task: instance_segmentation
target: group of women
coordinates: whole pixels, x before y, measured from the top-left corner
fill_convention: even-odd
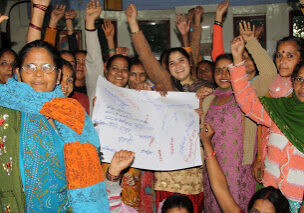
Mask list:
[[[58,53],[52,45],[40,39],[44,14],[51,0],[32,0],[32,15],[26,44],[18,54],[10,49],[0,49],[0,159],[3,169],[0,173],[0,212],[144,212],[214,212],[296,212],[303,211],[304,181],[304,163],[303,120],[301,116],[304,111],[304,43],[301,38],[286,37],[278,41],[273,61],[257,40],[262,30],[244,22],[240,23],[240,35],[231,41],[231,54],[224,53],[223,43],[223,17],[229,6],[229,1],[220,3],[217,8],[214,25],[212,57],[213,61],[200,60],[199,49],[201,30],[200,24],[203,13],[203,7],[195,7],[186,15],[177,14],[176,26],[181,34],[183,47],[171,48],[162,54],[160,62],[156,60],[146,39],[138,24],[136,7],[132,3],[125,11],[134,47],[139,57],[131,59],[125,54],[115,54],[113,25],[107,20],[102,27],[108,43],[109,58],[104,64],[95,23],[102,11],[100,3],[93,0],[87,4],[85,30],[87,51],[77,51],[76,57],[69,51]],[[129,167],[134,157],[134,153],[123,150],[115,154],[111,164],[100,164],[99,153],[100,143],[93,125],[88,114],[94,106],[95,92],[98,76],[102,76],[118,87],[161,91],[196,92],[200,100],[201,139],[205,157],[205,166],[168,172],[146,171]],[[50,32],[59,18],[59,12],[63,16],[65,7],[59,6],[48,28]],[[69,12],[66,16],[67,27],[71,27],[71,19],[75,18],[75,13]],[[256,180],[265,187],[255,193]],[[6,18],[0,16],[1,21]]]

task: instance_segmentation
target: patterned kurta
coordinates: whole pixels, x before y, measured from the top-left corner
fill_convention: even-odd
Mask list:
[[[242,113],[235,101],[233,96],[228,103],[220,106],[216,106],[211,104],[206,116],[205,122],[210,124],[215,129],[215,134],[212,139],[212,144],[216,153],[217,158],[222,169],[226,177],[230,191],[235,201],[242,209],[246,209],[248,203],[255,189],[255,182],[250,172],[250,165],[242,165],[243,151],[243,138],[242,117]],[[221,212],[219,207],[210,187],[206,169],[204,167],[204,200],[205,212]]]

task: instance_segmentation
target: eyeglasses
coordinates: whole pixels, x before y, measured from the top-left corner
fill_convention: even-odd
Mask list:
[[[300,76],[294,78],[294,83],[300,84],[304,82],[304,78],[302,77],[298,77]]]
[[[45,73],[48,74],[53,72],[56,68],[54,65],[48,64],[47,63],[45,64],[40,65],[41,70]],[[28,73],[33,73],[37,70],[38,66],[36,64],[32,63],[28,64],[27,64],[22,67],[23,70]]]

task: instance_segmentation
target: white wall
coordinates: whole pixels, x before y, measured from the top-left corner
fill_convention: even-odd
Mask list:
[[[223,30],[224,34],[224,44],[226,52],[230,52],[230,42],[233,37],[233,17],[246,15],[250,16],[255,15],[266,15],[267,49],[270,54],[272,54],[277,40],[285,36],[289,35],[289,12],[292,8],[286,3],[282,3],[278,4],[270,4],[247,6],[230,7],[225,21]],[[149,10],[139,11],[138,18],[140,20],[170,20],[171,30],[171,45],[172,47],[181,45],[175,33],[174,19],[176,13],[186,13],[188,9],[192,8],[194,6],[185,6],[183,7],[177,7],[171,10]],[[11,24],[12,40],[18,44],[13,49],[18,50],[24,45],[28,23],[27,8],[24,6],[17,6],[13,11],[11,18]],[[132,50],[132,46],[126,19],[125,15],[123,11],[103,11],[101,15],[102,18],[111,19],[117,19],[118,37],[118,46],[124,46],[128,47]],[[212,28],[216,7],[218,5],[204,5],[205,12],[204,19],[202,23],[203,30],[201,43],[211,43]],[[79,25],[75,28],[84,28],[84,19],[80,19]],[[78,17],[84,17],[84,11],[80,11]],[[11,4],[17,1],[9,1],[8,6],[13,5]],[[2,23],[2,30],[5,28]]]

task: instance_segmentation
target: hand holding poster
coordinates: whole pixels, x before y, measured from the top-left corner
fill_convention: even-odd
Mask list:
[[[199,143],[199,116],[195,113],[194,109],[198,108],[198,100],[193,93],[168,92],[167,97],[161,97],[158,92],[150,91],[139,91],[118,87],[112,84],[102,77],[99,77],[97,85],[96,95],[97,97],[93,113],[93,122],[97,124],[97,128],[101,143],[101,150],[103,154],[104,162],[110,162],[115,152],[123,149],[135,152],[135,160],[131,166],[143,169],[163,171],[176,170],[198,166],[202,165],[200,148]]]

